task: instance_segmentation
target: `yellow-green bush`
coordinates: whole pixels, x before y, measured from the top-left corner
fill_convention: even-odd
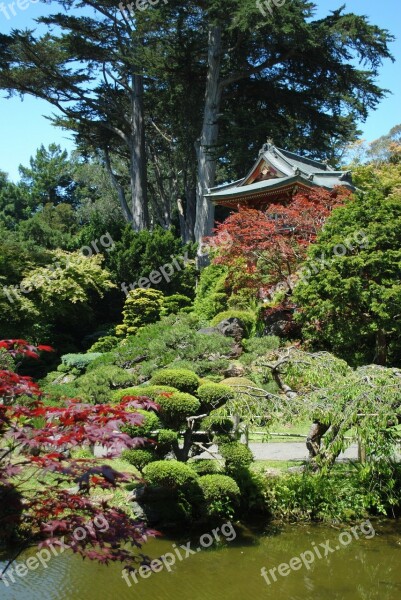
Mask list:
[[[167,369],[163,369],[154,373],[150,381],[150,385],[155,385],[162,386],[167,385],[175,388],[182,392],[186,392],[192,394],[196,391],[199,385],[199,378],[194,372],[187,369],[178,369],[171,368]]]

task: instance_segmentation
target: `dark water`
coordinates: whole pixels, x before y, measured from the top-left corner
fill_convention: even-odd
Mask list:
[[[144,579],[137,575],[138,584],[130,580],[131,588],[122,578],[121,565],[102,566],[93,562],[83,561],[74,555],[66,554],[52,558],[46,569],[42,566],[19,577],[7,587],[0,581],[0,598],[6,600],[128,600],[134,598],[145,600],[242,600],[246,599],[303,600],[401,600],[401,522],[386,521],[380,523],[372,522],[376,534],[369,539],[359,532],[359,539],[350,540],[351,534],[344,534],[339,543],[340,532],[348,530],[317,526],[294,526],[262,535],[238,528],[236,538],[217,547],[203,549],[185,558],[186,550],[180,550],[183,560],[177,560],[170,573],[164,569]],[[154,558],[171,551],[188,541],[165,538],[148,542],[144,550]],[[264,565],[268,571],[283,563],[289,563],[292,558],[295,569],[281,567],[284,577],[273,571],[277,581],[267,584],[260,574]],[[37,549],[31,549],[18,558],[20,564],[35,555]],[[313,562],[308,568],[295,559],[303,553],[305,562],[311,561],[314,552]],[[199,545],[199,536],[192,541],[191,548],[196,549]]]

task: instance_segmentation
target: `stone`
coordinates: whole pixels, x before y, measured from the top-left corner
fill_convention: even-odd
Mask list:
[[[232,337],[235,341],[240,342],[244,338],[245,334],[245,327],[242,321],[234,316],[230,318],[226,319],[217,324],[216,328],[221,334],[227,337]]]

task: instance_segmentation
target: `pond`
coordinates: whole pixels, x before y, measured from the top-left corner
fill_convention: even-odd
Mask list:
[[[226,524],[218,546],[207,547],[213,536],[212,529],[192,539],[165,538],[149,541],[143,550],[154,559],[164,555],[164,564],[157,560],[153,571],[143,570],[144,578],[136,572],[135,577],[123,579],[120,563],[106,566],[78,558],[67,552],[50,560],[45,568],[41,565],[19,577],[15,575],[15,583],[0,583],[0,599],[7,600],[127,600],[134,598],[145,600],[242,600],[246,598],[284,600],[399,600],[401,596],[401,521],[372,521],[373,530],[367,523],[357,525],[353,533],[350,527],[305,526],[299,525],[285,527],[260,534],[244,528]],[[37,549],[29,549],[18,558],[19,564],[36,555]],[[266,567],[265,578],[261,573],[262,567]]]

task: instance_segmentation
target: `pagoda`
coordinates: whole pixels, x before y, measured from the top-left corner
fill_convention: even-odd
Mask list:
[[[293,195],[298,192],[308,192],[314,188],[322,188],[330,191],[339,186],[345,187],[352,191],[356,189],[352,183],[352,177],[350,171],[338,171],[333,169],[326,163],[316,161],[276,147],[273,143],[269,142],[262,147],[257,160],[249,172],[244,178],[237,181],[209,189],[206,198],[217,205],[233,209],[240,207],[246,207],[263,210],[273,202],[285,202]]]

